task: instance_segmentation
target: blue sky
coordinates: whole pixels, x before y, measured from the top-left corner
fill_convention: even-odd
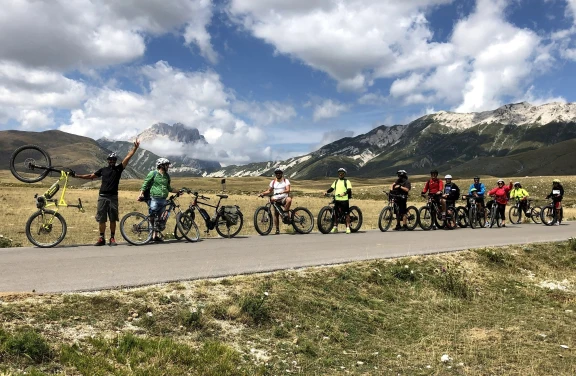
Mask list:
[[[380,125],[404,124],[425,114],[442,110],[460,112],[492,110],[505,103],[525,101],[535,104],[557,101],[574,102],[576,47],[574,43],[576,0],[408,0],[401,2],[393,0],[174,0],[168,3],[157,0],[90,0],[41,2],[13,0],[0,11],[0,129],[44,130],[57,129],[94,138],[104,137],[128,140],[156,122],[182,123],[199,129],[210,145],[190,147],[161,139],[143,146],[160,154],[183,153],[205,159],[217,159],[224,164],[240,164],[303,155],[342,137],[363,134]]]

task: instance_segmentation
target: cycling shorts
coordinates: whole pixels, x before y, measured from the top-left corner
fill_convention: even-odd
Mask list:
[[[349,214],[349,200],[336,200],[334,206],[336,210],[338,210],[344,214]]]

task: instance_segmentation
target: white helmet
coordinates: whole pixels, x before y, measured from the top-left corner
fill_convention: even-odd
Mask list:
[[[156,162],[156,166],[157,168],[161,166],[162,165],[170,165],[170,161],[166,158],[158,158]]]
[[[452,176],[449,174],[445,176],[445,179],[452,179]]]
[[[344,172],[346,174],[347,173],[346,169],[342,168],[340,168],[339,167],[338,172]]]
[[[499,183],[504,183],[504,180],[502,179],[498,179],[497,181],[497,185]]]

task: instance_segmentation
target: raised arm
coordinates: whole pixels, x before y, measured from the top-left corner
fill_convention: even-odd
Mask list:
[[[123,167],[126,168],[126,167],[133,155],[134,155],[140,144],[139,140],[137,138],[134,142],[134,146],[132,150],[128,153],[122,162]]]

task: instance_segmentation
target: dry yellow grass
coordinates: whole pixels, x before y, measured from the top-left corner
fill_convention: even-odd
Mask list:
[[[26,184],[18,181],[7,171],[0,171],[0,184],[2,188],[0,195],[1,213],[4,218],[4,224],[1,234],[25,246],[30,244],[25,236],[25,223],[29,216],[36,211],[33,197],[35,193],[43,193],[57,178],[49,177],[40,183]],[[98,235],[98,229],[94,218],[100,181],[87,182],[77,179],[71,179],[71,186],[67,192],[66,199],[68,203],[75,204],[80,197],[87,212],[81,213],[75,208],[60,208],[60,212],[64,217],[68,226],[68,233],[61,245],[80,244],[88,244],[94,242]],[[244,224],[240,235],[256,235],[253,224],[253,214],[258,207],[267,203],[266,199],[258,198],[257,194],[266,189],[271,179],[266,177],[253,177],[249,178],[227,178],[226,191],[230,198],[222,201],[223,204],[239,205],[244,216]],[[376,229],[379,213],[386,203],[383,190],[388,188],[393,178],[381,179],[357,179],[349,177],[355,189],[352,205],[357,205],[362,210],[364,219],[361,230]],[[293,208],[300,206],[308,208],[312,213],[315,219],[321,207],[329,203],[330,199],[321,197],[321,193],[327,189],[333,181],[333,177],[320,180],[292,181],[293,201]],[[221,192],[220,178],[173,178],[173,186],[180,188],[185,186],[212,198],[210,202],[215,203],[218,198],[214,195]],[[141,180],[122,180],[120,186],[120,217],[131,211],[143,212],[148,209],[145,204],[135,201]],[[522,179],[514,178],[510,179],[524,181],[524,187],[535,197],[540,205],[547,201],[542,198],[549,192],[551,177],[532,177]],[[576,177],[562,177],[565,189],[565,218],[570,219],[576,216],[573,197]],[[412,200],[409,204],[419,207],[423,205],[423,201],[416,192],[421,191],[426,177],[414,177]],[[180,203],[184,209],[190,201],[190,196],[185,196],[180,199]],[[175,218],[171,218],[167,226],[167,232],[172,232]],[[283,225],[282,232],[291,231],[291,226]],[[467,187],[469,182],[457,182],[463,188]],[[489,186],[493,178],[484,178],[485,183]],[[120,232],[117,228],[117,239],[121,240]],[[212,231],[209,236],[217,236],[216,232]],[[200,230],[206,227],[199,223]]]

